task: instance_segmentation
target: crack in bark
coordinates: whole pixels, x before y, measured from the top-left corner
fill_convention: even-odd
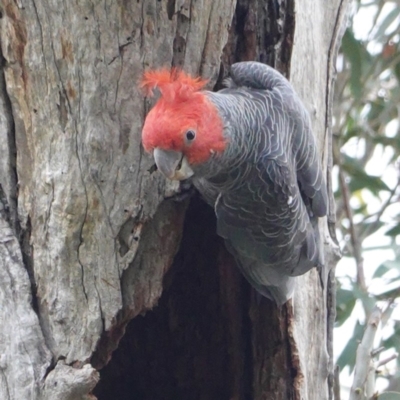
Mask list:
[[[86,195],[86,203],[83,221],[80,227],[79,236],[79,242],[77,248],[77,259],[79,264],[81,268],[81,277],[82,289],[87,302],[88,302],[88,297],[85,285],[85,275],[84,266],[80,258],[80,249],[84,241],[82,235],[84,226],[88,211],[88,202],[87,193]],[[85,188],[85,194],[86,192],[86,186]]]
[[[98,276],[94,275],[94,287],[96,291],[97,294],[99,307],[101,320],[102,324],[102,332],[105,332],[105,320],[102,306],[101,297],[101,296],[98,290],[97,283],[97,277]]]
[[[261,3],[254,0],[238,0],[236,6],[234,17],[230,29],[228,41],[224,49],[222,57],[222,63],[226,71],[228,66],[239,61],[259,61],[274,66],[285,75],[289,76],[294,33],[295,29],[294,4],[294,0],[284,0],[279,4],[275,0],[271,0],[265,3]]]
[[[6,400],[11,400],[11,396],[9,387],[6,375],[3,371],[1,367],[0,368],[0,374],[2,375],[3,379],[3,380],[5,383],[6,390],[7,394],[7,399],[3,399]]]
[[[101,31],[100,20],[98,14],[96,13],[96,9],[95,5],[93,1],[90,1],[90,2],[92,9],[92,13],[97,26],[97,36],[96,36],[98,39],[99,57],[101,58],[102,41],[101,40]],[[103,61],[105,61],[105,57],[103,57]]]
[[[86,299],[88,302],[88,297],[85,286],[84,278],[85,274],[84,270],[84,266],[80,258],[80,249],[84,241],[82,236],[83,230],[88,212],[89,202],[87,190],[85,182],[83,176],[82,166],[80,157],[79,153],[78,132],[78,127],[77,122],[75,117],[74,119],[75,131],[75,135],[76,153],[80,175],[81,180],[85,195],[86,202],[85,207],[84,215],[82,221],[79,232],[79,242],[77,248],[77,256],[78,262],[81,268],[82,280],[82,289]]]
[[[118,76],[116,80],[116,85],[114,103],[114,113],[117,114],[117,102],[119,90],[120,80],[122,75],[123,67],[123,55],[121,50],[122,46],[120,44],[119,38],[119,34],[117,33],[118,50],[118,54],[117,56],[113,58],[109,65],[117,59],[119,58],[121,59],[120,64],[119,72]],[[119,120],[119,125],[121,126],[120,122]]]
[[[280,21],[283,15],[284,17],[282,23],[283,27],[279,46],[280,46],[279,63],[278,67],[281,71],[286,77],[290,77],[291,59],[294,41],[295,27],[295,7],[294,0],[287,0],[284,3],[284,10],[282,6],[277,10],[278,14],[280,11]]]
[[[172,20],[175,13],[175,8],[176,0],[167,0],[167,12],[169,20]]]
[[[61,72],[58,65],[55,52],[53,41],[51,39],[50,44],[54,60],[54,64],[62,90],[63,96],[66,100],[66,104],[69,115],[73,118],[73,122],[75,133],[75,149],[81,181],[85,196],[86,201],[84,213],[79,231],[79,242],[76,250],[77,256],[77,260],[81,268],[81,274],[82,290],[87,301],[88,301],[88,297],[84,282],[85,278],[84,266],[80,258],[80,249],[84,241],[82,236],[83,230],[87,216],[88,212],[89,202],[88,196],[87,189],[83,176],[82,163],[79,152],[79,147],[78,134],[79,130],[77,118],[73,116],[72,107],[62,77]],[[78,114],[80,114],[80,109],[78,109]],[[80,85],[78,90],[81,90]],[[78,98],[81,94],[80,92]],[[79,77],[79,71],[78,74]]]
[[[208,18],[207,27],[204,45],[203,44],[203,49],[200,61],[199,70],[200,77],[203,73],[203,67],[205,63],[209,41],[210,39],[209,34],[211,26],[211,23],[213,12],[215,2],[212,2],[209,15]]]
[[[47,65],[44,48],[44,41],[43,30],[36,4],[36,1],[34,0],[32,2],[34,10],[35,10],[36,18],[38,23],[40,34],[40,41],[43,57],[44,65],[45,63],[46,76],[48,76],[47,72],[48,70]],[[48,81],[46,78],[47,91],[48,93]]]
[[[9,223],[19,243],[22,256],[22,264],[27,272],[31,286],[30,290],[31,294],[31,302],[32,308],[40,320],[38,305],[37,290],[37,285],[34,274],[32,251],[30,243],[31,228],[30,217],[28,216],[25,229],[22,228],[18,215],[18,185],[17,154],[16,134],[15,127],[14,116],[11,99],[6,86],[4,67],[6,62],[0,47],[0,55],[1,73],[0,78],[3,98],[6,111],[5,117],[8,125],[7,134],[9,159],[10,161],[8,171],[10,182],[9,192],[6,198],[9,210]]]
[[[50,373],[52,371],[53,371],[56,365],[56,360],[55,362],[54,357],[52,357],[50,361],[49,366],[47,367],[45,372],[43,376],[43,381],[44,383],[47,377]],[[59,357],[57,361],[61,358],[63,358],[64,357]]]
[[[82,102],[81,103],[82,97],[82,79],[81,70],[82,70],[80,61],[79,60],[79,65],[78,72],[77,77],[78,75],[78,93],[79,95],[77,96],[78,102],[78,114],[79,120],[81,120],[81,116]]]
[[[21,226],[18,217],[18,183],[17,160],[16,133],[11,100],[6,85],[4,68],[5,68],[6,61],[0,47],[0,66],[1,70],[0,79],[0,87],[6,112],[4,116],[7,122],[7,130],[8,134],[7,139],[8,143],[9,165],[8,173],[10,180],[9,192],[7,197],[7,201],[9,208],[10,224],[14,231],[17,237],[19,237],[21,232]]]
[[[173,51],[172,66],[183,67],[185,59],[186,51],[187,38],[189,30],[190,24],[190,19],[179,10],[176,11],[177,16],[176,33],[173,43]],[[189,9],[192,10],[192,3],[190,0],[190,5]]]
[[[96,180],[96,176],[92,176],[94,184],[99,192],[100,194],[100,199],[103,207],[106,212],[105,215],[106,215],[108,224],[114,238],[115,240],[116,234],[114,228],[112,224],[110,212],[111,211],[107,210],[107,206],[104,194],[100,185],[97,179]],[[113,202],[110,208],[110,210],[112,210],[114,206],[115,202],[115,198],[114,196],[113,201]],[[113,193],[115,194],[116,190],[114,185],[114,189]],[[101,175],[101,170],[100,173]]]
[[[144,0],[142,3],[141,10],[141,16],[140,35],[140,46],[141,54],[144,44],[144,23],[145,19],[144,12],[144,2],[145,4]],[[144,60],[144,56],[142,64],[143,70],[145,69]]]
[[[40,382],[42,377],[37,376],[37,371],[31,358],[31,353],[27,346],[27,341],[22,339],[18,333],[18,338],[21,340],[17,340],[19,347],[23,350],[30,362],[30,372],[34,382]],[[11,246],[6,246],[5,250],[8,254],[8,258],[19,264],[24,265],[23,260],[21,260],[18,253],[20,249],[16,251],[11,249],[12,244]],[[10,271],[10,269],[6,269],[5,273],[9,276],[10,288],[13,297],[18,297],[14,294],[16,293],[17,281]],[[18,321],[17,325],[22,327],[24,324],[19,316],[19,312],[15,312],[14,318]],[[38,392],[38,388],[36,384],[33,389],[34,391]],[[14,303],[16,304],[15,298],[13,298]]]
[[[7,221],[10,225],[10,222],[9,207],[6,195],[0,182],[0,217]]]

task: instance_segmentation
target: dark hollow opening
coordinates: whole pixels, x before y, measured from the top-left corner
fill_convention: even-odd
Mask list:
[[[108,365],[100,371],[101,379],[94,392],[99,400],[180,400],[202,399],[207,400],[251,399],[252,395],[251,325],[248,312],[250,289],[239,273],[232,259],[225,251],[222,239],[216,235],[214,211],[196,196],[191,201],[187,212],[180,249],[169,272],[165,276],[163,293],[157,306],[145,315],[136,317],[128,324],[126,332]]]

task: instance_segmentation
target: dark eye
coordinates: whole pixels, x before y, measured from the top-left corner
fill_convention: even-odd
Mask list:
[[[186,133],[186,139],[189,141],[193,141],[195,139],[196,135],[195,131],[191,130],[188,130]]]

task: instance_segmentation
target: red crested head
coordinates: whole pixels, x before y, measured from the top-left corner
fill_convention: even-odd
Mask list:
[[[152,95],[155,88],[160,91],[161,97],[146,118],[142,134],[142,140],[145,150],[150,152],[156,148],[181,152],[187,159],[190,164],[199,164],[207,161],[213,153],[222,152],[226,145],[223,133],[223,124],[216,108],[201,90],[207,82],[199,78],[194,78],[180,70],[176,69],[169,70],[163,69],[154,71],[148,71],[144,74],[141,85],[147,95]]]

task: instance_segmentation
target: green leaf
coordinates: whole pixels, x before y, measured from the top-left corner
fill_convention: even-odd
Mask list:
[[[393,299],[400,297],[400,285],[399,287],[392,289],[390,289],[385,292],[381,293],[378,295],[376,295],[376,298],[380,300]]]
[[[347,29],[343,37],[342,42],[342,50],[346,58],[351,64],[350,75],[350,88],[353,95],[356,99],[361,98],[363,90],[363,86],[361,82],[362,73],[364,68],[370,63],[371,57],[364,46],[360,41],[356,40],[353,33],[351,29]]]
[[[400,281],[400,276],[396,276],[398,277],[394,277],[388,280],[387,283],[388,284],[396,283]]]
[[[335,144],[338,149],[353,138],[341,151],[338,163],[346,177],[357,234],[360,239],[380,228],[379,233],[384,232],[390,244],[373,246],[375,251],[377,247],[394,250],[394,254],[398,254],[398,244],[394,238],[400,238],[400,214],[392,217],[390,223],[381,218],[376,224],[377,214],[369,214],[370,209],[365,191],[370,191],[383,206],[382,191],[391,192],[380,175],[376,176],[374,170],[366,172],[365,167],[367,162],[378,164],[384,162],[396,171],[398,161],[400,156],[400,133],[393,130],[399,130],[394,121],[399,121],[400,87],[400,68],[398,34],[400,27],[400,7],[387,11],[385,0],[356,0],[356,7],[371,7],[370,12],[372,18],[377,17],[378,21],[370,33],[375,39],[370,43],[355,39],[353,29],[348,29],[343,39],[342,50],[344,62],[335,102],[335,132],[341,132],[335,138]],[[386,303],[388,299],[400,295],[400,255],[397,260],[384,262],[385,258],[381,258],[380,265],[374,274],[375,283],[386,283],[379,290],[386,291],[377,296],[361,291],[356,283],[352,283],[352,290],[339,289],[337,293],[337,317],[336,326],[340,326],[348,319],[357,320],[355,313],[355,304],[362,305],[367,315],[377,300],[382,300]],[[345,338],[346,346],[339,358],[338,363],[342,368],[348,365],[353,368],[358,342],[365,328],[358,323],[351,338]],[[387,331],[382,335],[387,339],[381,344],[388,348],[400,349],[400,321],[398,325],[391,314],[394,308],[390,307],[386,311],[390,326],[395,325],[395,333],[388,337],[392,333]],[[346,218],[343,208],[343,200],[339,189],[334,192],[338,200],[338,227],[344,235],[348,234],[348,225],[340,223]],[[354,146],[357,138],[361,139],[362,148],[365,144],[365,153],[357,152],[357,157],[349,157],[346,152],[353,154]],[[379,152],[374,149],[385,147],[385,158],[379,161]],[[370,253],[363,247],[363,258],[369,257]],[[347,241],[343,240],[346,249],[351,247]],[[397,199],[394,194],[390,203],[394,203]],[[391,32],[397,23],[397,31]],[[395,1],[390,1],[391,6],[396,5]],[[391,129],[387,129],[389,122]]]
[[[383,340],[381,345],[385,347],[385,349],[391,349],[389,348],[399,349],[400,347],[400,333],[398,329],[395,329],[395,332],[389,337]]]
[[[343,145],[349,140],[353,137],[359,137],[363,136],[364,131],[361,127],[357,126],[354,126],[354,127],[346,129],[345,133],[341,137],[341,145]]]
[[[381,136],[377,136],[372,139],[374,143],[378,143],[383,145],[385,146],[389,146],[394,147],[394,149],[400,150],[400,136],[398,137],[391,137]]]
[[[380,177],[368,175],[362,171],[358,171],[353,173],[350,179],[349,188],[352,193],[356,192],[362,189],[367,189],[376,196],[378,196],[381,190],[386,191],[391,191],[388,187],[382,180]]]
[[[400,82],[400,62],[396,64],[394,68],[394,72],[396,77]]]
[[[393,236],[394,237],[398,235],[400,235],[400,224],[398,224],[398,225],[394,227],[386,232],[385,231],[385,235],[389,236]]]
[[[384,392],[378,396],[378,400],[400,400],[400,393],[398,392]]]
[[[388,272],[390,270],[396,269],[400,271],[400,259],[398,258],[394,259],[396,260],[387,260],[381,264],[381,266],[387,268]]]
[[[339,288],[337,291],[336,306],[336,322],[335,326],[338,327],[342,325],[347,319],[351,314],[354,308],[356,302],[356,298],[352,290],[347,290]]]
[[[386,263],[382,264],[375,270],[375,271],[372,277],[373,278],[379,278],[385,275],[390,269],[389,267],[384,264]]]
[[[353,210],[353,215],[360,214],[361,214],[367,217],[368,216],[367,209],[368,204],[364,203],[358,207],[354,207]],[[359,199],[361,202],[362,200],[361,198],[361,200]]]
[[[370,109],[367,115],[368,121],[373,121],[379,117],[381,115],[385,108],[387,104],[383,98],[377,97],[374,101],[370,102]]]
[[[347,173],[350,178],[349,188],[351,192],[355,192],[361,189],[367,189],[377,196],[381,190],[390,191],[389,187],[382,181],[381,177],[369,175],[365,172],[357,159],[346,155],[342,153],[342,162],[341,166]]]
[[[374,233],[378,230],[385,225],[385,223],[381,221],[372,221],[370,222],[364,222],[357,224],[356,224],[360,238],[363,239],[367,236],[368,236]]]
[[[337,361],[337,363],[341,370],[348,365],[350,368],[350,374],[354,368],[356,353],[359,343],[362,338],[364,330],[364,326],[357,321],[353,332],[353,336],[352,336],[343,350]]]
[[[376,304],[376,298],[370,295],[370,293],[363,291],[359,285],[355,285],[354,289],[353,290],[355,294],[356,297],[362,302],[363,308],[367,314],[371,313]]]

